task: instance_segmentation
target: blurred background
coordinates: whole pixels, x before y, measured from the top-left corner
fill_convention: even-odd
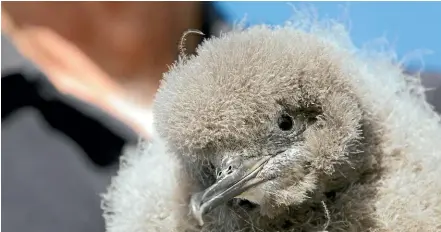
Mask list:
[[[398,61],[405,60],[405,72],[422,71],[422,84],[428,88],[427,100],[441,113],[441,31],[438,26],[441,21],[441,2],[156,2],[2,2],[1,80],[2,108],[1,178],[2,184],[2,231],[9,232],[24,231],[65,232],[76,231],[104,231],[104,223],[101,214],[99,194],[103,192],[116,171],[118,159],[122,151],[136,143],[138,133],[148,139],[150,135],[152,117],[149,109],[162,74],[177,57],[180,38],[186,29],[198,29],[206,35],[189,35],[185,43],[186,53],[193,53],[196,46],[204,39],[230,30],[231,26],[245,18],[246,25],[261,24],[281,24],[290,18],[293,12],[292,6],[303,8],[313,8],[318,16],[339,19],[348,23],[352,39],[357,46],[364,46],[371,41],[389,42],[385,47],[395,49]]]

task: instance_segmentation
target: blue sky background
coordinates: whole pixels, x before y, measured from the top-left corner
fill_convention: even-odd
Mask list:
[[[238,22],[246,15],[247,22],[251,24],[261,23],[274,24],[280,24],[284,22],[292,16],[293,12],[290,4],[301,7],[308,6],[312,6],[317,9],[320,17],[325,16],[335,18],[341,18],[344,12],[344,7],[348,8],[349,18],[351,22],[351,38],[358,47],[366,43],[380,37],[386,37],[393,45],[399,58],[416,50],[430,50],[431,54],[423,55],[425,70],[429,71],[432,70],[441,71],[441,2],[287,2],[283,2],[216,2],[217,6],[226,14],[227,18],[231,22]],[[417,68],[421,67],[421,62],[414,61],[409,63],[410,68]]]

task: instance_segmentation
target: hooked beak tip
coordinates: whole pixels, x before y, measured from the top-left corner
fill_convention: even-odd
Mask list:
[[[192,195],[190,204],[192,216],[195,218],[200,226],[204,225],[203,216],[217,206],[241,194],[247,190],[261,183],[264,180],[256,177],[264,165],[270,158],[269,156],[254,160],[248,160],[240,163],[226,176],[208,188],[201,192],[196,193]]]
[[[199,225],[199,226],[203,226],[204,222],[202,217],[204,213],[202,208],[201,207],[202,201],[202,197],[203,193],[199,192],[201,193],[197,193],[191,196],[191,201],[190,203],[192,216],[196,219]]]

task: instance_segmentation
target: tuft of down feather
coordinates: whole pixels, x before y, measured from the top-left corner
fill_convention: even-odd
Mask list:
[[[170,150],[185,152],[188,146],[203,146],[204,131],[192,131],[187,125],[174,121],[178,116],[185,117],[186,111],[194,109],[178,102],[191,103],[211,92],[199,87],[211,82],[200,75],[210,77],[205,71],[227,72],[218,62],[232,62],[247,69],[246,62],[265,65],[269,55],[273,61],[286,59],[286,50],[291,51],[297,49],[307,55],[319,45],[326,48],[323,53],[317,55],[331,60],[342,75],[336,83],[345,82],[349,92],[355,96],[363,112],[363,120],[371,130],[366,141],[370,143],[376,164],[362,171],[369,173],[376,172],[375,178],[349,184],[344,192],[336,193],[337,198],[332,205],[327,204],[326,214],[331,217],[326,231],[414,231],[441,232],[441,119],[425,101],[422,86],[413,80],[418,77],[406,76],[393,58],[393,54],[364,49],[357,49],[352,43],[343,25],[333,21],[316,21],[301,13],[293,22],[281,27],[257,26],[246,29],[239,29],[205,41],[197,50],[198,55],[177,61],[166,75],[157,96],[155,111],[155,121],[160,139],[155,140],[149,149],[142,152],[129,152],[122,157],[120,170],[102,199],[107,232],[185,231],[273,231],[270,227],[262,228],[253,225],[252,218],[246,227],[238,227],[238,214],[219,214],[211,220],[212,224],[198,230],[195,222],[187,213],[190,194],[202,188],[193,179],[181,158]],[[256,65],[249,68],[248,75],[263,75]],[[228,60],[218,59],[227,51],[233,54]],[[246,48],[236,49],[235,43],[249,44]],[[273,52],[258,47],[270,44]],[[201,112],[199,116],[189,120],[206,120]],[[231,85],[237,85],[242,80],[231,79]],[[264,81],[267,75],[260,79],[267,85],[272,85],[271,81]],[[310,62],[311,69],[321,64]],[[300,226],[285,231],[309,228]],[[235,136],[233,128],[227,128]],[[181,98],[194,99],[186,102]],[[196,111],[188,115],[198,115]],[[320,210],[322,216],[323,208],[311,210]],[[172,141],[185,141],[178,144]],[[324,170],[329,173],[335,170]]]
[[[163,143],[158,140],[147,142],[144,140],[140,139],[136,148],[128,147],[121,158],[119,170],[116,177],[113,178],[107,193],[102,195],[102,207],[106,224],[106,231],[131,231],[135,232],[154,231],[190,231],[192,228],[192,218],[185,216],[189,213],[187,203],[189,200],[190,194],[193,190],[189,180],[185,174],[179,161],[171,153],[166,151]]]

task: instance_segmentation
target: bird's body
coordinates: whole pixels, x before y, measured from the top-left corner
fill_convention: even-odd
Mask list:
[[[441,119],[427,104],[419,91],[421,87],[407,76],[385,54],[373,55],[356,51],[348,41],[344,30],[338,25],[325,26],[312,23],[308,27],[291,25],[275,28],[260,26],[234,31],[208,41],[199,47],[197,55],[178,61],[165,76],[157,97],[154,114],[158,139],[156,145],[160,150],[125,157],[125,161],[104,198],[107,232],[182,231],[388,231],[441,231]]]

